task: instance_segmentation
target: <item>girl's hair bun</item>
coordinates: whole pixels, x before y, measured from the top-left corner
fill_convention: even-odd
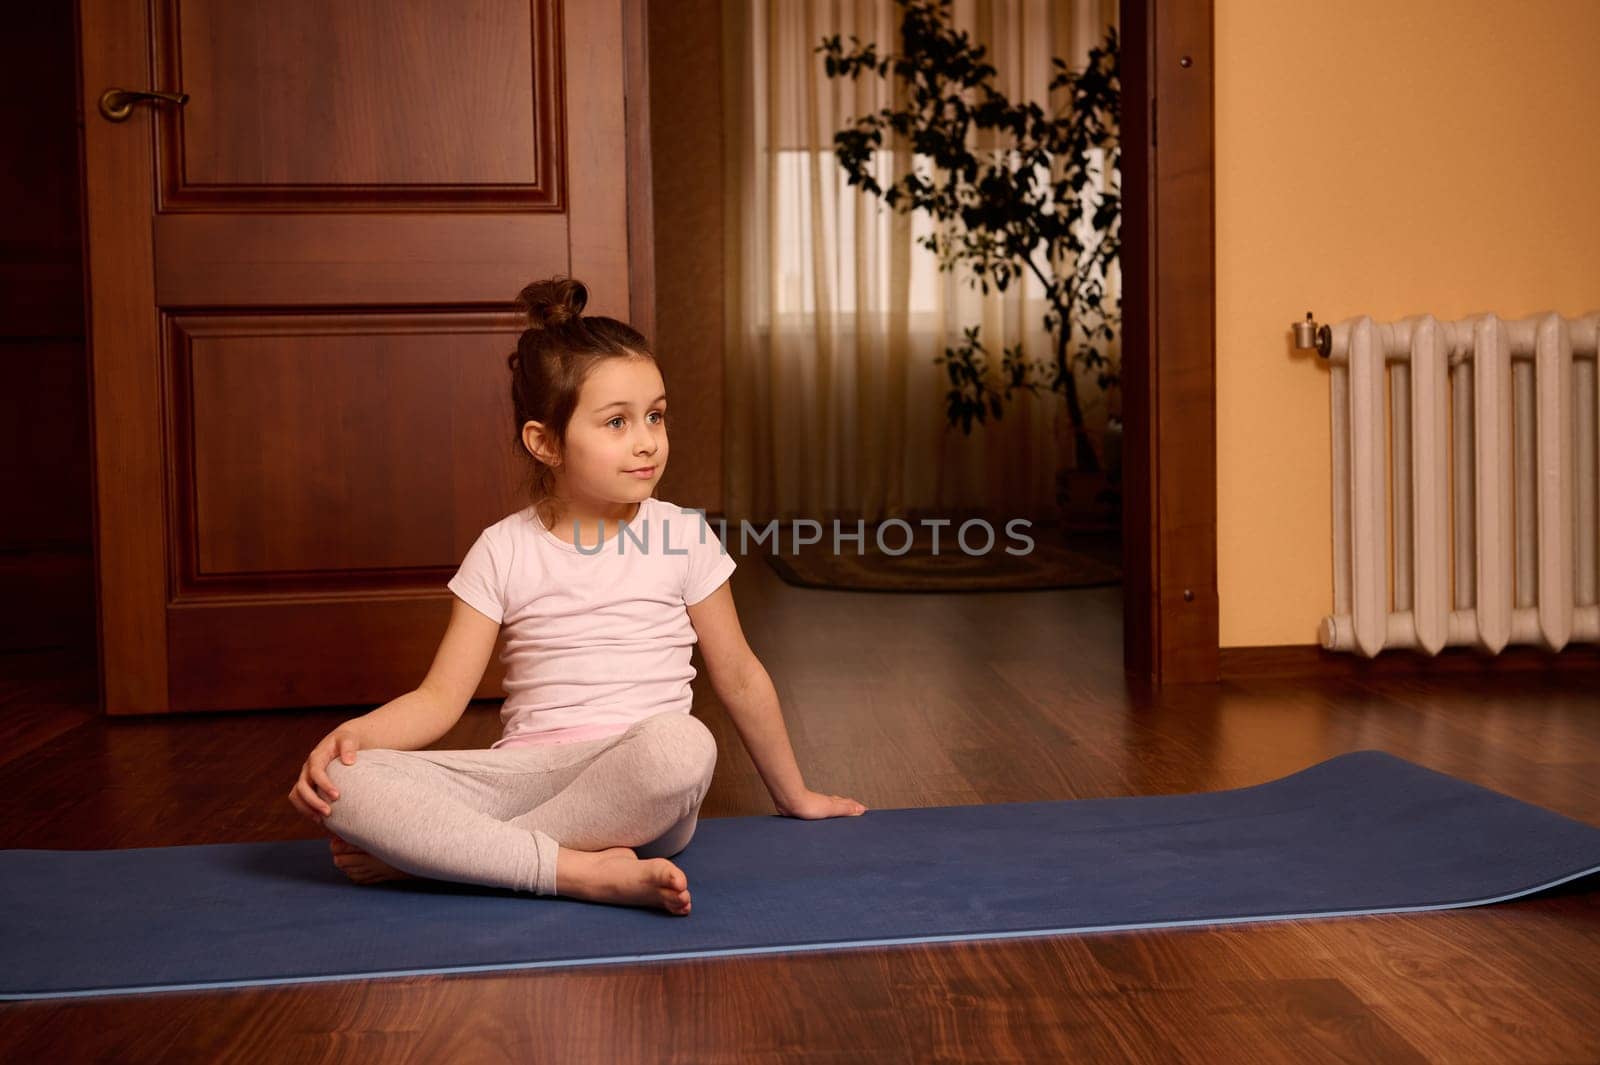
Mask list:
[[[554,329],[580,317],[587,302],[587,287],[580,281],[565,277],[557,277],[531,283],[522,289],[516,301],[528,311],[532,329]]]

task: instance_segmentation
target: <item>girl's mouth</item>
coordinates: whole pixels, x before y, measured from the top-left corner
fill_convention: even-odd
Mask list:
[[[650,466],[624,472],[637,478],[644,479],[653,476],[656,470],[656,466]]]

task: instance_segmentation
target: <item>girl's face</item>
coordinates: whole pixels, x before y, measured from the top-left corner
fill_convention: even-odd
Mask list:
[[[583,384],[567,430],[564,453],[556,471],[562,493],[578,505],[600,509],[613,505],[630,505],[651,497],[666,464],[669,450],[666,426],[665,385],[654,358],[626,357],[601,360]]]

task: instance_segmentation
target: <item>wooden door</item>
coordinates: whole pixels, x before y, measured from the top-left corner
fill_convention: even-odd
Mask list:
[[[644,81],[640,0],[342,0],[241,4],[225,0],[78,0],[101,677],[109,714],[383,703],[423,678],[450,610],[445,583],[481,528],[523,504],[506,360],[519,330],[510,302],[528,280],[569,273],[591,286],[590,310],[649,326],[648,175],[640,111]],[[110,88],[187,94],[186,102],[138,102],[120,123],[101,113],[101,95]],[[497,660],[478,695],[498,694]]]

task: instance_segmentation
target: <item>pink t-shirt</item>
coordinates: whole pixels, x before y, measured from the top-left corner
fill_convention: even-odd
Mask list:
[[[446,587],[464,601],[504,627],[505,701],[501,710],[502,736],[492,747],[581,741],[621,733],[638,721],[664,711],[691,712],[694,631],[685,608],[712,594],[737,567],[703,513],[652,498],[642,501],[634,518],[598,546],[596,523],[585,522],[580,545],[565,542],[546,529],[531,505],[485,528]]]

